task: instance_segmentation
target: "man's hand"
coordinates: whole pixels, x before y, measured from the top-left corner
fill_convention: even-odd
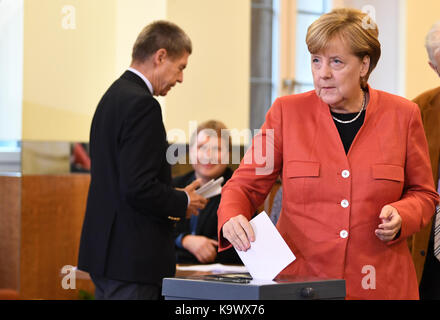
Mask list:
[[[186,218],[190,218],[192,214],[193,215],[198,215],[199,210],[203,209],[206,205],[208,201],[207,199],[201,196],[194,191],[199,187],[201,183],[201,179],[197,179],[183,189],[176,188],[179,190],[186,191],[190,199],[190,201],[186,214]]]
[[[185,249],[189,251],[196,257],[199,262],[204,263],[209,263],[214,261],[217,255],[218,242],[212,239],[208,238],[204,236],[194,235],[188,235],[182,238],[182,244]]]
[[[390,241],[394,239],[401,228],[402,220],[397,210],[393,206],[387,205],[382,208],[379,218],[382,219],[382,222],[375,231],[376,236],[381,240],[385,242]]]
[[[251,225],[246,217],[242,215],[237,216],[232,218],[223,225],[222,229],[224,237],[239,251],[246,251],[251,247],[250,242],[255,241],[255,237],[253,229]]]

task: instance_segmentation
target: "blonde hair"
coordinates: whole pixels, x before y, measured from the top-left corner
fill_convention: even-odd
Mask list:
[[[232,146],[230,134],[225,124],[220,121],[216,120],[210,120],[200,124],[197,128],[193,133],[191,137],[189,145],[191,146],[197,141],[197,137],[199,133],[203,131],[209,135],[215,132],[216,136],[223,139],[228,141],[230,150]]]
[[[361,87],[365,89],[370,75],[378,63],[381,53],[381,46],[378,38],[379,32],[376,23],[365,13],[356,9],[346,8],[340,8],[323,15],[310,25],[307,32],[306,41],[310,54],[315,54],[326,49],[329,43],[337,36],[348,45],[354,55],[362,59],[366,56],[370,56],[370,65],[367,73],[360,81]]]

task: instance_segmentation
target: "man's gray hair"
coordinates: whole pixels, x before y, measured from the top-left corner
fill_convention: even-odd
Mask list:
[[[436,52],[440,50],[440,21],[438,21],[438,22],[434,24],[428,33],[426,37],[425,44],[425,46],[427,50],[430,61],[435,65],[436,65],[435,58],[434,59]]]
[[[147,25],[138,36],[133,48],[132,55],[133,61],[142,62],[153,54],[158,50],[162,48],[167,50],[168,55],[173,58],[178,58],[185,52],[192,54],[192,44],[190,39],[186,33],[178,26],[170,21],[160,20]]]

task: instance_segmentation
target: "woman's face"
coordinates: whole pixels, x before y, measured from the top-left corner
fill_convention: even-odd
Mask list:
[[[205,180],[215,179],[222,175],[226,169],[229,158],[228,146],[226,143],[222,147],[222,138],[215,135],[209,135],[203,132],[203,130],[197,135],[197,140],[193,145],[190,150],[191,163],[196,173],[197,178],[201,178]]]
[[[350,49],[340,37],[335,37],[330,42],[326,49],[320,52],[311,55],[311,66],[316,94],[326,103],[332,107],[336,107],[344,109],[357,105],[358,100],[361,93],[360,88],[360,79],[367,74],[369,67],[370,59],[366,55],[362,60],[350,52]]]

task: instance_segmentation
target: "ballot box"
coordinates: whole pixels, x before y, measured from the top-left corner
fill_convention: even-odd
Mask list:
[[[345,280],[339,279],[330,279],[302,278],[290,277],[276,278],[275,281],[265,281],[253,279],[246,273],[229,273],[227,274],[220,274],[167,278],[163,279],[162,294],[166,300],[299,300],[322,299],[344,299],[346,294],[345,285]]]

